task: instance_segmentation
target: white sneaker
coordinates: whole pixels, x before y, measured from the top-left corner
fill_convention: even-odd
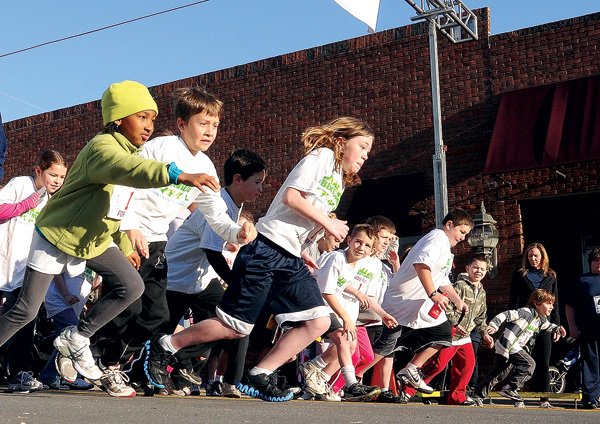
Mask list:
[[[59,352],[63,356],[71,359],[73,366],[78,373],[90,380],[97,380],[103,377],[103,373],[95,362],[90,347],[90,343],[89,339],[78,334],[76,325],[65,328],[53,342],[54,346]]]
[[[397,373],[397,378],[401,380],[402,382],[411,386],[420,392],[424,393],[429,394],[433,393],[433,388],[427,385],[424,381],[421,374],[420,369],[412,370],[405,367]]]
[[[549,401],[545,401],[540,403],[539,408],[546,409],[553,409],[555,408]]]
[[[36,380],[33,376],[33,372],[29,371],[19,371],[15,377],[11,378],[8,384],[8,391],[18,393],[24,393],[24,394],[36,391],[43,390],[44,386],[40,381]]]
[[[328,390],[327,383],[322,376],[321,372],[315,365],[310,362],[307,362],[300,366],[300,369],[306,386],[306,390],[315,395],[323,395],[327,394]]]
[[[517,408],[524,408],[526,407],[524,402],[522,401],[517,401],[514,403],[514,407]]]
[[[328,388],[327,393],[315,396],[316,399],[326,401],[341,402],[342,400],[341,396],[337,395],[339,394],[334,393],[333,389],[328,385]]]
[[[242,394],[235,386],[225,382],[223,384],[222,391],[222,395],[223,397],[232,398],[241,398]]]
[[[60,354],[58,354],[55,359],[55,365],[56,369],[60,375],[66,382],[71,383],[75,382],[78,376],[77,372],[73,366],[73,363],[71,359],[65,357]]]
[[[129,381],[129,377],[124,372],[117,368],[106,367],[100,381],[103,388],[110,396],[131,398],[136,396],[136,391],[125,383]]]

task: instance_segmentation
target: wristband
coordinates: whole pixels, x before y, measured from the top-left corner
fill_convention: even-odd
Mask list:
[[[437,294],[438,294],[438,291],[436,290],[434,291],[430,294],[429,295],[428,297],[431,299],[433,297]]]
[[[175,162],[171,162],[167,167],[168,171],[169,181],[172,184],[176,184],[178,183],[178,179],[179,175],[183,172],[176,166]]]

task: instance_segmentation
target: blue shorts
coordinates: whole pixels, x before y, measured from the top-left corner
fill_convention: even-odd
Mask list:
[[[263,307],[268,306],[275,316],[277,323],[305,321],[321,317],[329,316],[330,312],[326,306],[315,278],[311,275],[303,259],[295,256],[263,236],[259,234],[256,240],[241,248],[233,267],[231,277],[222,300],[217,308],[217,315],[226,325],[243,334],[250,334]]]

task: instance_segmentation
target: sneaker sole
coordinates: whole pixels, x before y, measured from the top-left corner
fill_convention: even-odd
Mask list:
[[[158,383],[153,379],[148,370],[148,365],[150,353],[150,345],[151,341],[149,340],[145,342],[144,347],[145,354],[144,358],[144,362],[143,366],[144,372],[149,381],[151,385],[159,389],[164,389],[165,385]]]
[[[134,391],[130,393],[125,393],[113,392],[107,389],[106,387],[102,386],[103,391],[104,391],[109,395],[112,397],[123,398],[132,398],[136,396],[137,394],[134,389]]]
[[[77,361],[73,357],[69,349],[62,341],[59,336],[54,339],[53,344],[56,349],[62,356],[71,360],[74,369],[81,375],[86,378],[90,380],[99,380],[103,375],[102,371],[96,366],[97,371],[95,370],[91,370],[95,373],[89,372],[90,370],[81,367]]]
[[[241,383],[237,383],[236,388],[241,392],[247,394],[248,396],[270,402],[285,402],[289,401],[293,398],[293,394],[289,393],[287,397],[281,397],[267,396],[263,394],[259,391],[253,387]]]
[[[181,373],[178,369],[178,375],[185,380],[190,383],[196,385],[202,385],[202,381],[201,378],[196,379],[191,376],[191,375],[185,373]]]
[[[231,398],[240,399],[242,396],[242,394],[233,393],[229,393],[227,394],[223,394],[222,396],[227,398]]]
[[[499,395],[507,399],[510,399],[516,401],[514,402],[519,402],[523,401],[523,398],[513,396],[505,392],[501,391],[497,393],[499,394]]]
[[[397,375],[397,378],[402,381],[403,384],[409,386],[422,393],[427,394],[431,394],[434,392],[433,388],[425,389],[427,388],[418,387],[418,385],[414,384],[409,378],[403,375]]]
[[[344,402],[369,402],[373,400],[378,396],[381,394],[381,389],[375,389],[370,392],[364,395],[354,397],[346,398],[342,398],[343,403]]]
[[[8,392],[18,394],[28,394],[33,391],[29,390],[23,390],[19,388],[12,388],[9,386],[7,390]]]
[[[60,353],[55,356],[55,367],[57,371],[62,378],[69,383],[74,383],[77,377],[77,372],[73,366],[73,364],[70,359],[63,356]]]
[[[501,391],[497,393],[505,398],[507,398],[513,400],[517,402],[521,402],[522,400],[522,398],[513,396],[505,392]]]

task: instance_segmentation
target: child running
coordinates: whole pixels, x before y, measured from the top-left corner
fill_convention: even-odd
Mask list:
[[[478,406],[483,406],[483,400],[497,383],[505,379],[512,370],[511,376],[499,393],[502,396],[514,400],[516,407],[523,407],[522,398],[518,393],[526,381],[530,379],[535,368],[535,362],[527,350],[528,343],[533,336],[542,331],[552,332],[554,341],[566,336],[566,329],[550,322],[549,317],[554,308],[555,296],[552,292],[544,289],[536,289],[529,298],[528,306],[515,310],[507,310],[497,315],[490,321],[486,331],[489,335],[496,333],[502,324],[506,323],[503,334],[496,340],[495,347],[494,367],[485,377],[475,390],[474,399]]]
[[[125,81],[111,85],[103,94],[101,103],[104,129],[89,142],[79,153],[62,189],[50,199],[49,204],[38,217],[21,292],[14,307],[0,318],[0,345],[4,344],[13,334],[36,317],[54,275],[67,271],[72,276],[81,274],[87,266],[102,276],[105,290],[100,298],[76,326],[66,327],[53,343],[62,355],[71,359],[74,367],[81,375],[91,380],[98,380],[104,375],[96,364],[89,347],[89,337],[117,315],[142,294],[144,284],[138,273],[125,256],[132,254],[133,249],[119,229],[119,220],[107,217],[114,184],[143,188],[158,187],[179,183],[215,192],[220,188],[213,178],[204,174],[190,174],[180,171],[175,163],[165,163],[142,158],[136,154],[152,134],[158,110],[156,103],[145,86],[135,81]],[[247,242],[255,237],[254,227],[244,230],[236,224],[229,229],[233,239],[237,233],[239,242]],[[217,222],[227,211],[223,202],[223,209],[215,207],[208,220]],[[218,194],[210,193],[216,198],[222,200]],[[113,239],[121,248],[115,246]]]
[[[169,310],[166,297],[167,277],[167,265],[165,259],[165,250],[169,225],[182,211],[191,206],[198,207],[203,211],[213,207],[207,202],[215,200],[219,196],[204,196],[199,189],[179,183],[165,187],[136,190],[120,225],[120,230],[126,232],[134,248],[141,257],[139,272],[144,282],[144,291],[142,295],[99,331],[99,341],[95,347],[101,347],[101,364],[104,368],[103,387],[111,395],[117,397],[129,397],[135,392],[133,388],[123,383],[120,370],[133,354],[142,350],[145,342],[158,332],[169,319]],[[177,90],[174,94],[174,111],[179,134],[152,138],[142,148],[140,156],[162,162],[175,162],[181,170],[191,173],[204,173],[218,181],[217,170],[206,152],[216,141],[223,103],[201,87],[190,87]],[[222,214],[218,223],[227,229],[236,226],[236,220],[231,220],[227,214]],[[143,374],[140,367],[138,374],[130,373],[137,378],[142,378]],[[218,232],[225,237],[227,233],[217,227]],[[232,243],[238,240],[228,238]],[[211,226],[215,222],[207,221]]]
[[[458,309],[467,311],[468,307],[455,291],[448,277],[453,261],[452,247],[463,241],[473,226],[472,217],[465,211],[456,207],[444,217],[441,229],[434,229],[420,239],[410,251],[398,270],[394,275],[385,294],[382,308],[398,320],[398,327],[392,329],[384,327],[380,337],[373,346],[375,357],[371,366],[383,359],[381,382],[385,385],[389,384],[392,372],[394,355],[399,348],[410,347],[415,353],[411,360],[397,375],[400,380],[422,392],[430,393],[434,390],[423,381],[420,368],[440,349],[451,344],[451,325],[444,312],[450,300],[454,303]],[[439,314],[430,314],[433,307],[438,308]]]
[[[4,247],[0,251],[0,304],[4,304],[4,312],[8,311],[16,302],[22,287],[31,241],[34,235],[36,218],[47,204],[49,198],[62,187],[67,171],[67,164],[61,154],[54,150],[45,150],[40,156],[31,176],[19,176],[11,179],[0,192],[0,242]],[[35,332],[35,322],[20,329],[9,341],[7,360],[10,376],[8,387],[9,391],[25,393],[41,389],[43,384],[33,377],[33,344]]]
[[[184,222],[168,241],[165,250],[168,266],[168,282],[166,295],[169,314],[163,330],[173,331],[187,309],[191,308],[195,323],[215,316],[215,309],[222,297],[224,292],[220,279],[228,282],[231,270],[222,252],[225,241],[212,230],[200,210],[195,210]],[[239,221],[245,203],[255,201],[262,192],[264,180],[266,176],[266,165],[261,157],[254,152],[246,149],[238,149],[224,163],[224,178],[226,186],[221,190],[221,195],[228,207],[227,214],[231,219]],[[178,362],[175,367],[177,374],[193,384],[201,384],[200,378],[193,371],[193,359],[201,354],[208,347],[204,346],[199,350],[193,345],[180,351],[176,355]],[[238,351],[241,359],[239,366],[243,367],[246,352],[247,340],[240,343],[235,340],[226,342],[227,348],[232,350],[232,362]],[[210,383],[206,393],[211,393]],[[232,363],[230,371],[235,369]],[[232,384],[231,378],[226,382]],[[239,383],[240,375],[235,383]]]
[[[345,221],[330,218],[327,214],[336,208],[346,187],[358,184],[360,180],[357,174],[367,159],[373,144],[373,132],[366,124],[352,117],[340,117],[326,124],[308,128],[302,136],[305,156],[294,168],[275,197],[265,216],[259,219],[256,227],[260,234],[254,242],[241,248],[233,267],[231,280],[223,298],[217,309],[217,317],[200,322],[179,333],[155,338],[149,345],[145,366],[151,381],[158,382],[166,376],[166,366],[171,360],[172,354],[184,347],[221,339],[235,339],[250,334],[262,308],[267,304],[275,314],[277,323],[290,322],[296,325],[284,334],[255,367],[248,371],[238,388],[247,394],[268,401],[289,401],[293,396],[289,390],[278,387],[276,370],[328,329],[330,324],[329,311],[325,304],[318,286],[301,256],[304,239],[318,225],[342,241],[346,236],[349,229]]]
[[[365,329],[361,339],[357,331],[356,323],[360,308],[373,308],[390,327],[397,325],[395,319],[383,311],[376,301],[371,301],[365,293],[373,279],[379,278],[379,273],[373,272],[370,257],[377,234],[374,228],[367,224],[358,224],[353,229],[347,241],[348,247],[322,256],[319,261],[320,269],[313,272],[324,297],[333,312],[330,329],[325,334],[333,343],[325,351],[302,367],[303,374],[309,391],[324,390],[319,385],[319,380],[325,383],[340,369],[345,384],[343,388],[344,395],[343,400],[350,401],[367,401],[375,398],[380,392],[379,388],[361,384],[357,379],[353,357],[359,343],[366,343],[371,346]],[[333,390],[333,393],[313,393],[317,395],[325,396],[324,400],[340,400],[336,397],[338,390]]]
[[[467,387],[475,366],[475,355],[470,335],[472,331],[477,331],[482,335],[484,344],[491,348],[493,344],[492,338],[485,332],[487,312],[486,299],[486,293],[481,282],[487,273],[488,261],[484,254],[477,254],[471,257],[466,267],[466,273],[461,273],[458,277],[454,287],[459,295],[469,307],[469,312],[464,314],[451,303],[446,311],[447,316],[454,328],[454,333],[451,346],[443,348],[423,366],[424,382],[428,383],[437,375],[446,369],[447,365],[451,362],[450,371],[450,382],[447,405],[455,405],[470,406],[475,405],[475,401],[467,395]],[[409,387],[405,387],[401,396],[406,401],[416,393],[416,389]]]

